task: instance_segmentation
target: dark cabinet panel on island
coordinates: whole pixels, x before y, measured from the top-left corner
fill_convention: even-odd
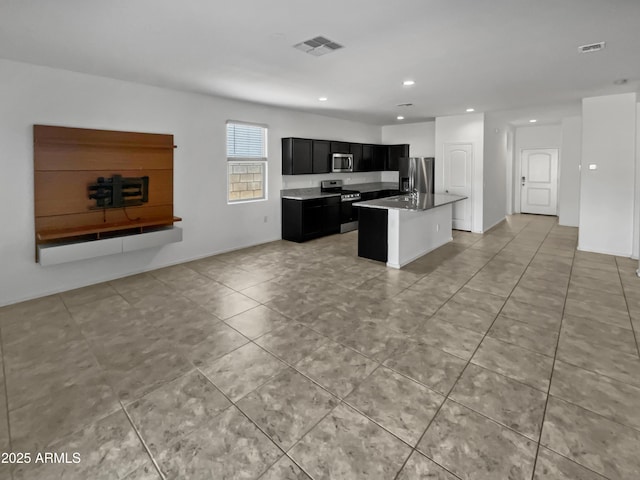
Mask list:
[[[388,210],[382,209],[362,207],[359,212],[358,256],[384,262],[388,261],[388,231],[387,227],[388,219]]]
[[[409,144],[401,144],[399,145],[392,145],[388,147],[388,156],[387,161],[385,166],[385,170],[390,171],[399,171],[399,158],[409,158]]]
[[[331,142],[330,143],[331,153],[350,153],[350,144],[346,142],[337,142],[333,141]]]
[[[312,160],[313,165],[311,173],[327,173],[331,172],[331,159],[330,142],[322,140],[313,140],[312,150],[313,150]]]
[[[322,236],[340,232],[340,196],[316,199],[304,200],[282,199],[282,239],[291,241],[301,242]]]

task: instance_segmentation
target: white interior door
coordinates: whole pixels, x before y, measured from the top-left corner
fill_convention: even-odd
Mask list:
[[[557,215],[557,199],[558,149],[528,149],[521,152],[521,213],[552,215]]]
[[[473,143],[465,143],[463,144],[445,144],[443,157],[444,161],[444,189],[448,193],[469,197],[465,200],[453,203],[452,216],[452,225],[453,229],[471,231],[472,221],[472,205],[471,201],[472,185]]]

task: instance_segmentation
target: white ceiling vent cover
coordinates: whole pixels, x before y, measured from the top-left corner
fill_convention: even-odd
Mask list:
[[[320,56],[330,53],[343,47],[343,46],[322,36],[318,36],[312,39],[298,43],[293,47],[311,55]]]
[[[578,48],[581,53],[588,53],[597,51],[602,50],[605,46],[605,42],[601,42],[592,44],[584,45],[583,45],[579,47]]]

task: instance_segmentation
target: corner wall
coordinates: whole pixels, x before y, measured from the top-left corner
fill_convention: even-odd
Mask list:
[[[0,189],[0,214],[5,221],[0,234],[0,305],[79,287],[230,250],[280,239],[281,137],[316,137],[367,143],[381,143],[381,127],[283,109],[160,88],[0,59],[0,171],[5,181]],[[174,160],[174,212],[183,218],[184,242],[158,248],[48,267],[42,267],[34,262],[33,124],[173,134],[176,146]],[[225,123],[228,119],[268,124],[268,201],[228,205],[226,201],[226,180]]]
[[[588,98],[583,99],[583,120],[579,236],[578,248],[582,250],[624,256],[631,256],[633,249],[634,225],[638,213],[633,211],[636,204],[636,169],[637,101],[635,93],[622,94]],[[590,170],[588,165],[595,165],[598,169]]]
[[[472,198],[472,232],[482,233],[484,228],[483,213],[484,177],[483,178],[484,160],[484,114],[467,114],[436,118],[435,141],[435,192],[442,192],[444,188],[444,177],[443,158],[445,144],[458,143],[473,143]]]
[[[564,118],[562,122],[562,137],[559,168],[560,170],[558,196],[558,208],[559,224],[565,226],[578,227],[579,223],[580,209],[580,169],[582,150],[582,118],[579,116],[570,117]]]
[[[513,141],[514,129],[504,121],[490,114],[485,114],[484,133],[484,188],[483,211],[483,232],[488,230],[502,221],[507,213],[507,197],[508,185],[507,168],[513,157]]]

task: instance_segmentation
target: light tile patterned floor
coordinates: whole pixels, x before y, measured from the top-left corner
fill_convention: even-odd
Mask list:
[[[455,232],[454,241],[399,271],[356,257],[357,232],[304,243],[275,242],[0,309],[2,363],[0,389],[0,451],[23,452],[80,452],[82,460],[79,465],[0,465],[0,478],[27,479],[326,479],[621,479],[640,479],[640,280],[635,275],[637,261],[576,251],[577,229],[561,227],[550,217],[516,215],[484,235]]]

